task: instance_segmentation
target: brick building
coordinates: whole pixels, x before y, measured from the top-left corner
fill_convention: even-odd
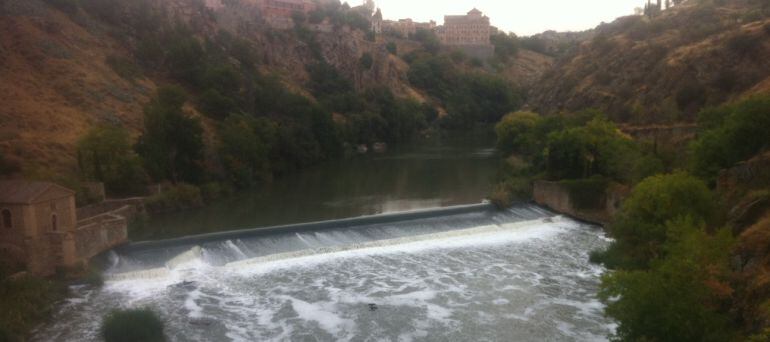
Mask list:
[[[10,257],[12,261],[23,266],[31,273],[41,275],[52,275],[58,267],[72,268],[83,265],[92,257],[127,240],[127,223],[124,217],[110,213],[98,215],[78,222],[75,201],[75,192],[52,183],[23,181],[0,181],[0,251],[4,257]]]
[[[475,8],[465,15],[446,15],[444,25],[436,29],[437,36],[444,45],[490,45],[490,34],[497,30],[490,25],[490,19],[482,14],[482,12]]]
[[[415,34],[418,29],[433,30],[436,28],[436,22],[432,21],[424,23],[422,22],[416,22],[409,18],[405,19],[400,19],[397,21],[385,20],[382,24],[382,30],[385,32],[394,32],[399,34],[405,38],[407,38]]]

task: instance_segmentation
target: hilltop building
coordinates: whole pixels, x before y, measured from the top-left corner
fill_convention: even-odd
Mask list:
[[[436,33],[443,44],[448,45],[490,45],[490,35],[492,31],[492,27],[490,24],[490,19],[482,14],[482,12],[475,8],[465,15],[449,15],[445,16],[444,25],[436,29]]]
[[[91,257],[127,241],[127,222],[125,217],[117,214],[126,208],[116,211],[99,214],[78,220],[75,202],[75,192],[55,184],[43,182],[15,181],[0,181],[0,254],[18,264],[25,266],[28,272],[38,275],[52,275],[58,267],[73,268],[85,265]]]
[[[482,59],[486,59],[492,56],[494,52],[494,47],[490,41],[490,36],[498,31],[496,27],[491,26],[489,17],[485,16],[482,12],[475,8],[464,15],[446,15],[444,21],[444,25],[436,28],[436,34],[442,44],[448,46],[461,50],[470,56]]]
[[[292,18],[295,13],[300,13],[306,15],[317,8],[316,2],[309,0],[254,0],[254,1],[266,23],[270,26],[277,29],[290,29],[294,27],[294,23]]]
[[[399,19],[398,21],[384,20],[382,26],[384,32],[392,32],[397,33],[406,38],[407,38],[415,34],[417,30],[421,29],[430,30],[434,30],[436,27],[436,21],[431,21],[426,23],[413,21],[410,17],[405,19]]]

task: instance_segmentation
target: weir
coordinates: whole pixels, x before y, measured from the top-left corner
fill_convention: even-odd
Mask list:
[[[524,205],[499,212],[491,203],[477,204],[361,217],[301,224],[214,233],[159,241],[134,243],[120,248],[111,254],[113,267],[106,271],[106,280],[117,281],[131,279],[148,279],[166,277],[181,265],[198,260],[209,266],[230,268],[295,258],[357,250],[417,243],[433,240],[446,239],[517,229],[524,225],[541,224],[554,215],[538,206]]]
[[[600,228],[565,218],[533,205],[520,205],[500,211],[481,205],[370,217],[291,226],[286,229],[257,230],[244,235],[231,232],[215,235],[228,239],[190,238],[113,252],[104,287],[96,291],[87,286],[72,287],[74,297],[56,316],[55,323],[38,333],[38,341],[99,341],[99,323],[115,307],[153,307],[167,319],[166,332],[170,339],[213,341],[293,340],[303,336],[317,336],[323,341],[378,340],[465,340],[533,341],[544,340],[601,341],[615,329],[603,313],[603,305],[595,297],[604,268],[589,262],[589,251],[605,248],[609,242]]]
[[[117,248],[116,250],[121,253],[132,252],[153,249],[195,245],[204,243],[237,239],[272,235],[278,233],[293,233],[326,230],[334,228],[341,228],[379,224],[385,224],[397,222],[463,214],[488,212],[496,210],[493,204],[487,203],[475,204],[440,208],[383,214],[344,219],[287,225],[239,230],[196,235],[179,238],[162,240],[130,243]]]

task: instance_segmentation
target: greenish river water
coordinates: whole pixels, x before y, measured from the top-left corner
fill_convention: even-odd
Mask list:
[[[345,218],[384,213],[481,202],[490,192],[498,166],[498,156],[494,148],[495,138],[491,129],[461,133],[445,134],[428,139],[420,139],[406,146],[395,147],[383,154],[369,154],[348,159],[342,159],[324,163],[278,179],[260,188],[241,192],[200,209],[156,216],[131,235],[133,240],[152,240],[218,231]]]

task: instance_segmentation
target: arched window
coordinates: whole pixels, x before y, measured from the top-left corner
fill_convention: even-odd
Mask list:
[[[57,214],[53,214],[52,217],[52,231],[54,231],[54,232],[58,230]]]
[[[13,225],[12,220],[12,216],[10,210],[6,209],[5,209],[3,210],[2,211],[2,221],[3,227],[11,229]]]

